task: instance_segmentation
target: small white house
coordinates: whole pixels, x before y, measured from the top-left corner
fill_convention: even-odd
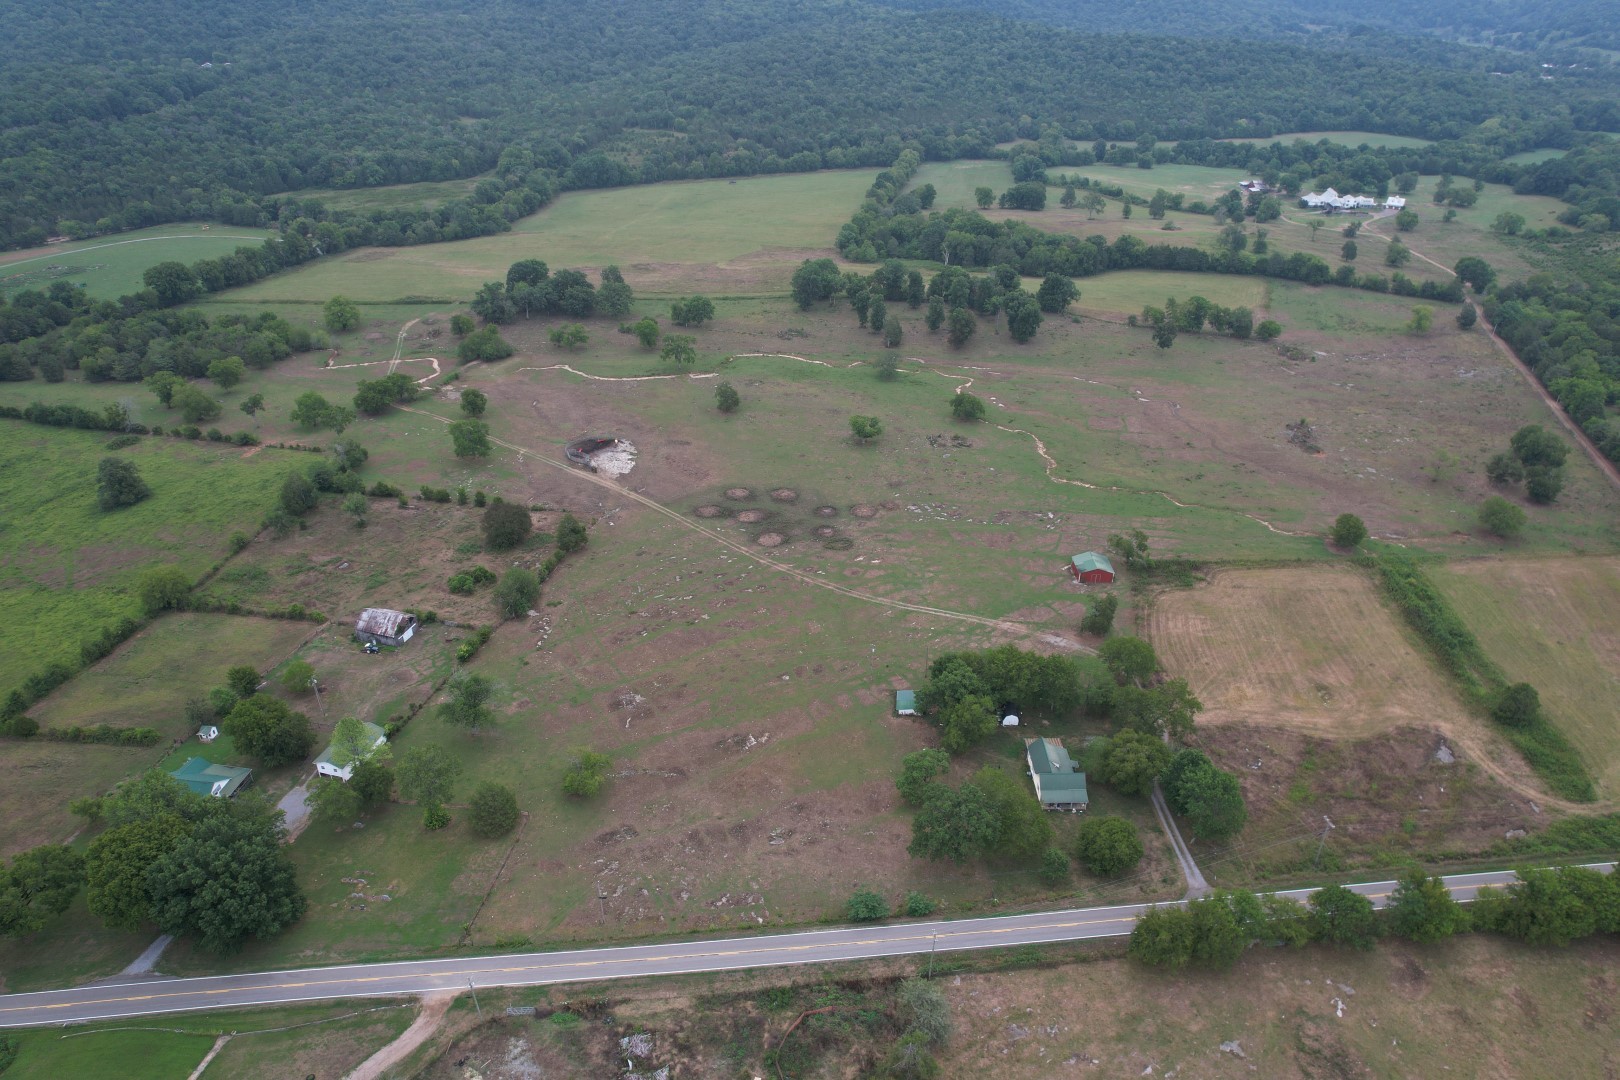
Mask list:
[[[320,775],[336,778],[345,782],[352,777],[354,766],[368,757],[387,741],[386,734],[380,726],[366,721],[363,725],[367,736],[367,748],[363,753],[353,756],[343,755],[345,759],[340,762],[335,755],[335,747],[329,744],[315,760],[317,771]]]
[[[1385,209],[1399,210],[1405,208],[1406,204],[1406,198],[1396,195],[1392,195],[1386,199],[1384,205]]]
[[[217,739],[220,733],[219,728],[214,725],[202,725],[198,732],[198,738],[201,743],[211,743]]]

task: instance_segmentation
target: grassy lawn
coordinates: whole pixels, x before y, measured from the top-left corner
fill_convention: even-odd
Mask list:
[[[1569,151],[1555,148],[1538,148],[1511,155],[1502,160],[1508,163],[1513,164],[1535,164],[1563,157]]]
[[[147,438],[117,453],[136,464],[154,495],[135,506],[105,514],[96,508],[96,468],[108,436],[7,421],[0,425],[0,617],[12,635],[0,658],[0,691],[53,661],[77,659],[79,643],[113,620],[139,611],[131,589],[141,569],[158,564],[176,565],[195,577],[225,555],[227,540],[234,531],[255,532],[290,461],[283,451],[265,451],[250,455],[238,447]]]
[[[32,1031],[23,1034],[19,1057],[7,1072],[10,1080],[44,1080],[70,1076],[115,1076],[155,1080],[171,1080],[189,1075],[215,1042],[213,1035],[142,1030],[103,1033],[63,1038],[54,1032]]]
[[[1613,616],[1620,602],[1620,561],[1612,558],[1524,559],[1458,562],[1431,571],[1434,578],[1497,663],[1515,680],[1529,681],[1538,689],[1547,716],[1579,749],[1597,778],[1601,792],[1611,798],[1620,793],[1620,726],[1616,725],[1613,705],[1620,686],[1620,649]]]
[[[1125,270],[1077,280],[1081,296],[1073,307],[1082,314],[1095,314],[1115,317],[1139,313],[1145,304],[1162,305],[1166,297],[1174,296],[1182,300],[1197,295],[1226,307],[1247,306],[1263,315],[1271,285],[1266,279],[1228,275],[1146,270]]]
[[[189,263],[230,254],[243,245],[256,247],[273,233],[265,230],[223,225],[171,224],[98,238],[0,254],[0,293],[28,288],[41,290],[58,279],[85,286],[92,296],[111,298],[136,292],[144,287],[142,276],[148,267],[170,260]]]
[[[390,301],[412,296],[465,300],[485,281],[503,278],[508,265],[522,258],[541,257],[554,269],[619,264],[631,285],[644,292],[679,295],[695,288],[713,292],[785,291],[787,279],[804,257],[830,247],[840,225],[855,211],[875,172],[859,169],[727,180],[680,182],[566,194],[544,210],[519,222],[511,233],[420,247],[358,250],[225,294],[228,299],[254,301],[323,300],[338,292],[361,301]],[[694,273],[705,281],[685,284]],[[721,287],[703,287],[711,277]]]
[[[101,723],[156,728],[172,738],[184,738],[192,734],[184,719],[185,701],[223,683],[226,670],[238,664],[250,665],[264,673],[287,656],[316,629],[309,623],[228,615],[224,614],[172,614],[157,620],[109,656],[50,695],[30,712],[44,726],[65,726]]]
[[[20,1032],[21,1052],[7,1077],[117,1076],[156,1080],[173,1080],[187,1076],[222,1033],[232,1036],[208,1066],[207,1076],[254,1078],[343,1075],[397,1035],[415,1018],[415,1002],[394,1003],[363,1000],[294,1007],[227,1010],[221,1013],[184,1014],[143,1021],[112,1021],[77,1027],[67,1034],[53,1029],[31,1029]],[[151,1030],[126,1030],[134,1024]]]

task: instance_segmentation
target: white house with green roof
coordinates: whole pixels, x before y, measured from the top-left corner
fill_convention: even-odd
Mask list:
[[[1025,740],[1027,761],[1038,799],[1042,809],[1077,813],[1086,810],[1089,802],[1085,774],[1080,772],[1060,740],[1048,738],[1030,738]]]
[[[232,797],[247,781],[251,775],[251,770],[244,767],[236,767],[210,762],[202,758],[194,757],[188,759],[182,766],[169,774],[192,791],[200,795],[224,798]]]
[[[365,722],[361,725],[365,732],[365,750],[357,754],[342,750],[330,742],[315,760],[317,771],[320,775],[332,777],[346,782],[352,775],[356,764],[370,757],[373,752],[388,740],[383,728],[373,723]]]

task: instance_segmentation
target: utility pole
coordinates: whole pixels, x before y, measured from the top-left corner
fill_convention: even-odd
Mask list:
[[[930,953],[930,960],[927,977],[931,981],[932,975],[933,970],[935,953],[937,952],[937,931],[932,937],[932,941]]]
[[[317,676],[312,675],[310,679],[310,687],[314,692],[317,699],[317,703],[324,718],[324,705],[321,699]]]
[[[1313,870],[1317,867],[1329,832],[1336,827],[1325,814],[1323,818],[1325,826],[1322,832],[1317,851],[1313,861]]]
[[[468,986],[474,998],[475,1004],[475,1009],[477,1012],[478,1018],[481,1022],[481,1008],[476,994],[476,990],[473,984],[472,978],[469,976],[467,980]]]

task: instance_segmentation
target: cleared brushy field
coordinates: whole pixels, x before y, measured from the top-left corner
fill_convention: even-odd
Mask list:
[[[1330,568],[1286,568],[1221,572],[1199,588],[1168,592],[1156,601],[1147,631],[1169,673],[1185,678],[1206,707],[1200,723],[1262,722],[1330,736],[1364,737],[1404,724],[1441,725],[1468,720],[1457,696],[1380,599],[1371,580],[1355,570]]]

